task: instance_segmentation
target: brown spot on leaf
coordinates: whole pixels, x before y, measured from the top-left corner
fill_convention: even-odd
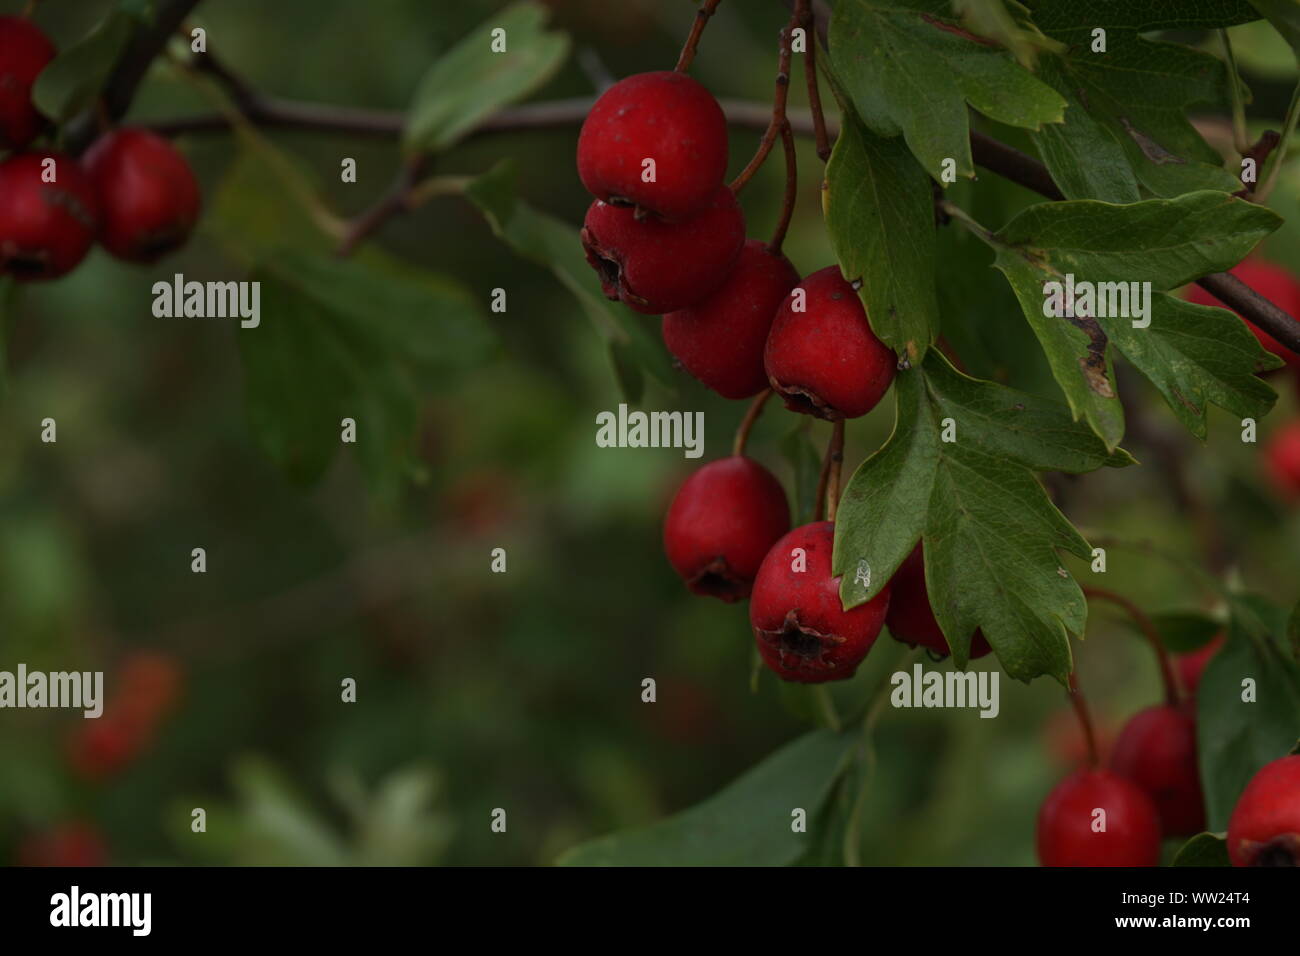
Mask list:
[[[1186,164],[1187,160],[1170,152],[1150,137],[1137,128],[1125,117],[1119,117],[1120,122],[1128,134],[1139,147],[1145,157],[1152,162],[1158,165],[1175,164]]]
[[[987,38],[976,35],[965,30],[955,24],[945,21],[926,13],[920,14],[924,21],[930,25],[968,40],[985,46],[997,48],[998,44]]]

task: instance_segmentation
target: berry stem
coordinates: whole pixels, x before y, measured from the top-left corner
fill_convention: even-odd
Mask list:
[[[842,726],[834,702],[824,684],[815,684],[813,688],[813,695],[818,705],[823,720],[828,728],[837,733],[841,732]]]
[[[696,54],[698,45],[705,26],[720,4],[721,0],[704,0],[697,12],[690,32],[680,54],[679,59],[675,67],[675,72],[682,73],[688,72]]]
[[[1069,698],[1085,737],[1089,766],[1094,769],[1099,766],[1100,762],[1094,729],[1086,703],[1078,684],[1076,671],[1072,671],[1069,676]]]
[[[1173,707],[1179,703],[1180,695],[1168,654],[1156,628],[1148,615],[1131,601],[1115,592],[1103,589],[1084,587],[1082,591],[1086,597],[1107,601],[1120,607],[1129,615],[1148,640],[1156,656],[1165,690],[1166,702]]]
[[[827,519],[834,523],[840,494],[840,484],[845,433],[845,420],[841,418],[834,422],[831,441],[828,449],[829,471],[826,494],[827,500],[826,509]]]
[[[749,181],[766,160],[778,136],[788,124],[786,113],[788,99],[791,52],[791,35],[797,21],[793,15],[791,20],[780,32],[778,66],[771,118],[762,136],[758,149],[748,164],[729,186],[734,193],[738,193]]]
[[[1267,171],[1255,192],[1255,202],[1264,203],[1275,185],[1287,153],[1289,142],[1295,131],[1300,117],[1300,83],[1298,83],[1293,92],[1279,143],[1269,160]]]
[[[829,142],[825,118],[821,102],[816,63],[817,41],[811,4],[811,0],[797,0],[794,14],[805,32],[806,51],[805,58],[805,72],[807,87],[807,94],[812,115],[817,154],[824,164],[829,159],[832,149]]]
[[[790,224],[797,199],[798,185],[797,159],[792,129],[788,119],[783,122],[781,133],[784,148],[786,167],[786,185],[780,218],[767,248],[774,254],[780,254]]]
[[[733,444],[733,455],[738,456],[743,455],[753,426],[761,414],[765,404],[772,394],[772,388],[766,388],[754,398],[739,426]]]
[[[1247,137],[1245,116],[1241,88],[1241,83],[1234,52],[1226,29],[1219,28],[1217,33],[1222,46],[1229,73],[1229,82],[1231,86],[1232,102],[1234,147],[1240,155],[1245,156],[1251,147]]]

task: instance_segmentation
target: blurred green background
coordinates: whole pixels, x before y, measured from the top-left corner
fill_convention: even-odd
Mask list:
[[[764,674],[751,693],[752,652],[745,608],[690,597],[661,554],[660,521],[674,488],[695,465],[674,450],[596,448],[594,416],[622,401],[605,352],[574,301],[546,269],[513,256],[466,200],[447,196],[391,222],[376,240],[397,257],[457,279],[477,299],[504,346],[490,363],[422,390],[419,452],[425,476],[388,495],[373,494],[346,454],[307,492],[285,483],[249,433],[236,340],[246,332],[225,321],[154,319],[149,286],[160,277],[243,278],[209,219],[185,251],[154,268],[128,267],[97,251],[67,280],[24,290],[6,316],[7,389],[0,412],[0,668],[105,670],[110,690],[118,661],[142,648],[172,656],[185,676],[179,700],[147,747],[118,772],[90,781],[69,762],[69,740],[85,721],[66,712],[17,710],[0,714],[0,857],[12,863],[32,841],[74,820],[92,825],[113,863],[339,863],[546,864],[577,841],[656,819],[703,799],[810,724],[809,698]],[[1079,752],[1061,688],[1044,678],[1031,686],[1004,682],[1000,718],[981,721],[975,712],[885,711],[876,735],[879,763],[864,815],[864,861],[875,864],[1032,864],[1036,806]],[[1084,533],[1148,540],[1205,564],[1208,520],[1218,569],[1289,605],[1300,565],[1300,520],[1262,480],[1258,447],[1240,443],[1238,424],[1215,408],[1207,448],[1187,437],[1143,380],[1128,375],[1129,448],[1144,466],[1047,482]],[[198,8],[212,51],[264,93],[321,103],[404,110],[429,63],[503,3],[311,0],[227,0]],[[956,229],[945,229],[939,277],[948,338],[971,372],[1056,397],[1041,354],[986,253]],[[687,0],[553,0],[553,23],[615,76],[671,66],[695,11]],[[572,167],[577,127],[474,137],[437,159],[439,175],[479,175],[504,156],[516,159],[524,198],[577,227],[589,201]],[[693,73],[720,97],[770,101],[781,3],[727,2],[707,31]],[[1079,670],[1100,724],[1112,731],[1160,694],[1152,655],[1109,606],[1095,607]],[[305,132],[267,134],[312,171],[333,208],[353,216],[385,191],[401,160],[395,143]],[[1172,564],[1134,550],[1111,550],[1107,583],[1149,609],[1213,610],[1199,584]],[[805,274],[832,262],[818,203],[820,166],[808,142],[800,142],[801,196],[786,252]],[[652,384],[644,408],[705,410],[708,460],[725,454],[744,407],[716,398],[681,374],[673,392]],[[174,68],[158,63],[129,116],[138,123],[212,109]],[[1242,63],[1255,94],[1252,124],[1277,126],[1293,82],[1257,38]],[[773,407],[757,425],[750,452],[789,479],[782,443],[802,429],[822,448],[830,430]],[[237,153],[231,135],[219,131],[180,138],[212,203]],[[982,221],[995,227],[1033,197],[986,174],[953,192]],[[62,48],[87,32],[111,4],[43,0],[36,18]],[[883,634],[857,678],[833,689],[843,711],[854,711],[908,651]],[[774,160],[744,194],[751,235],[767,236],[776,220],[782,177]],[[850,427],[846,469],[881,443],[892,425],[892,401]],[[591,95],[593,76],[573,55],[534,100]],[[1267,255],[1300,269],[1295,217],[1267,244]],[[1297,414],[1294,382],[1278,373],[1279,403],[1261,436]],[[758,132],[733,129],[732,175],[752,153]],[[1294,163],[1273,203],[1286,216],[1300,204]],[[1192,495],[1190,509],[1160,461],[1178,462]],[[337,182],[342,156],[358,159],[359,183]],[[509,290],[507,313],[486,310],[494,287]],[[192,548],[207,548],[207,574],[190,573]],[[490,552],[507,549],[508,573],[489,573]],[[39,441],[43,418],[58,420],[58,444]],[[208,810],[207,833],[190,832],[191,808]],[[357,679],[358,702],[340,702],[342,678]],[[640,702],[643,678],[658,681],[658,703]],[[508,811],[508,832],[491,832],[492,809]]]

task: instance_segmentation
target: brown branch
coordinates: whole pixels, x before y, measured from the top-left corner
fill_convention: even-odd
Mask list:
[[[360,243],[380,229],[390,218],[410,208],[412,192],[419,183],[428,163],[428,155],[419,155],[404,162],[390,188],[370,207],[355,218],[350,224],[336,251],[338,258],[347,258]]]
[[[814,126],[814,136],[817,153],[823,163],[828,161],[832,151],[821,101],[816,63],[818,39],[813,30],[814,17],[810,0],[797,0],[794,6],[795,15],[805,32],[806,51],[805,56],[805,76],[810,110]]]
[[[772,237],[768,244],[768,249],[774,254],[780,254],[793,214],[797,199],[798,183],[797,158],[794,141],[789,122],[783,119],[781,132],[784,149],[786,169],[786,183],[780,216]]]
[[[1133,602],[1118,593],[1104,589],[1083,586],[1082,591],[1085,597],[1108,601],[1124,610],[1137,626],[1146,638],[1156,656],[1164,687],[1167,705],[1174,706],[1178,704],[1180,697],[1168,654],[1158,632],[1150,618]]]
[[[767,158],[777,138],[787,124],[786,115],[790,78],[791,49],[792,33],[797,21],[792,15],[791,21],[779,33],[778,65],[771,117],[755,154],[747,165],[730,185],[732,192],[737,193],[748,183]]]
[[[721,0],[704,0],[697,12],[691,30],[680,54],[679,59],[674,69],[677,73],[687,73],[696,55],[698,44],[707,23],[720,4]]]
[[[737,431],[733,445],[733,456],[743,456],[751,432],[767,401],[773,395],[772,388],[765,388],[752,401]]]

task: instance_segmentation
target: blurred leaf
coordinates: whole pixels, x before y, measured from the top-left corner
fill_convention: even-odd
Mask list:
[[[854,734],[837,735],[823,729],[803,736],[777,750],[710,799],[672,817],[646,827],[613,834],[570,849],[556,862],[571,866],[681,866],[685,865],[778,866],[791,864],[809,849],[810,835],[792,832],[792,811],[799,807],[807,812],[810,831],[832,787],[844,769],[846,754],[857,738]]]
[[[935,232],[931,181],[900,140],[876,137],[847,114],[826,170],[825,204],[827,229],[844,277],[862,282],[859,292],[876,336],[916,364],[937,335],[939,317],[935,287]]]
[[[1293,80],[1296,68],[1296,54],[1283,36],[1266,20],[1258,20],[1229,28],[1228,33],[1239,67],[1246,71],[1268,79],[1281,80]],[[1221,48],[1216,37],[1207,41],[1210,52],[1218,52]]]
[[[242,865],[340,866],[347,862],[346,848],[325,822],[291,788],[284,776],[267,762],[259,758],[245,758],[235,766],[232,783],[239,796],[244,830],[240,853]]]
[[[973,177],[967,105],[997,121],[1029,129],[1062,120],[1065,102],[1057,92],[1037,79],[1003,51],[971,35],[945,14],[950,13],[947,0],[905,3],[886,0],[842,0],[834,6],[829,35],[830,58],[839,81],[847,91],[866,126],[881,136],[895,136],[900,130],[927,175],[939,180],[945,159],[954,159],[959,176]]]
[[[569,51],[569,40],[564,34],[546,31],[547,9],[535,2],[517,3],[496,14],[435,61],[419,84],[404,133],[404,147],[411,152],[445,150],[485,118],[536,89],[557,71]],[[505,43],[505,52],[492,51],[497,36]]]
[[[804,421],[797,424],[781,441],[782,454],[790,465],[793,478],[793,513],[795,527],[811,521],[817,507],[816,494],[820,476],[821,463],[819,454],[808,431],[808,422]]]
[[[587,263],[575,228],[517,199],[514,161],[504,160],[466,187],[466,196],[482,210],[495,234],[518,254],[550,269],[564,286],[573,294],[609,349],[612,364],[629,403],[635,403],[640,397],[640,376],[632,374],[634,364],[670,390],[673,378],[671,363],[656,331],[643,318],[609,306],[600,288],[599,279]]]
[[[1300,664],[1300,602],[1297,602],[1288,619],[1287,626],[1287,633],[1292,656]]]
[[[1225,829],[1234,804],[1248,782],[1263,765],[1286,753],[1300,734],[1300,666],[1282,650],[1279,638],[1287,625],[1282,611],[1265,600],[1251,595],[1231,598],[1227,639],[1221,650],[1210,659],[1199,685],[1197,696],[1198,751],[1209,825],[1217,830]],[[1254,701],[1243,701],[1243,680],[1254,681]]]
[[[1176,653],[1184,653],[1196,650],[1208,643],[1224,629],[1223,623],[1203,613],[1192,611],[1168,611],[1152,613],[1149,617],[1167,650]],[[1130,627],[1140,634],[1140,627],[1127,615],[1122,620]]]
[[[0,400],[5,396],[8,386],[8,334],[18,300],[20,285],[9,276],[0,276]]]
[[[1300,61],[1300,4],[1293,0],[1249,0],[1253,7],[1267,19],[1292,48],[1299,63]]]
[[[42,70],[32,87],[32,100],[42,114],[61,124],[91,106],[105,83],[119,55],[132,34],[136,23],[135,17],[120,8],[112,12],[84,38],[61,52]]]
[[[440,789],[439,775],[432,768],[416,765],[397,770],[382,781],[372,793],[366,793],[354,772],[333,780],[334,791],[351,813],[356,831],[353,865],[413,866],[433,864],[451,836],[450,821],[432,807]]]
[[[202,220],[202,228],[245,259],[260,259],[285,249],[328,254],[335,244],[315,225],[295,193],[285,187],[268,157],[245,145],[228,168]],[[314,189],[314,181],[303,165],[291,160],[290,172],[304,183],[305,188]]]
[[[1186,842],[1177,852],[1172,862],[1173,867],[1216,867],[1231,866],[1226,846],[1226,837],[1209,832],[1196,835]]]
[[[1034,28],[1022,6],[1012,0],[1013,15],[1002,0],[952,0],[953,10],[972,33],[988,38],[1011,52],[1019,63],[1027,69],[1034,69],[1039,53],[1044,50],[1064,52],[1064,45],[1045,37]]]

